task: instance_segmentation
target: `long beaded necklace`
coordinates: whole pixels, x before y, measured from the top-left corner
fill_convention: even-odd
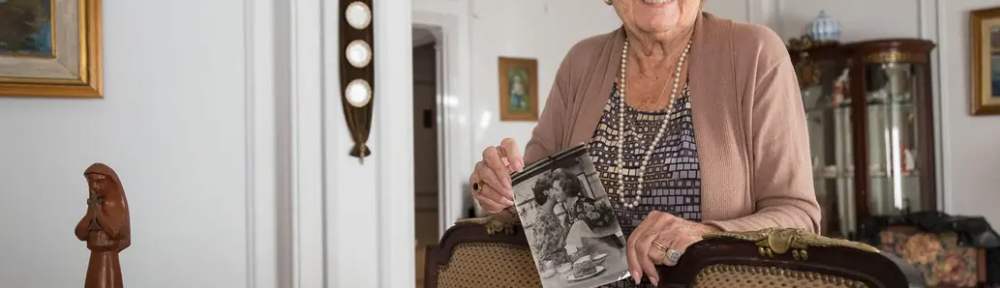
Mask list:
[[[669,124],[671,122],[675,100],[678,93],[678,88],[684,62],[691,47],[691,41],[688,42],[679,59],[674,77],[673,87],[666,111],[665,117],[657,133],[646,152],[639,168],[638,174],[637,189],[635,195],[634,200],[630,202],[626,200],[624,177],[624,164],[623,160],[625,135],[625,123],[624,119],[626,103],[626,72],[629,41],[626,37],[624,44],[621,57],[620,72],[620,86],[617,92],[619,99],[619,120],[618,131],[619,138],[617,142],[618,153],[617,158],[617,178],[619,186],[618,193],[620,203],[628,209],[638,206],[642,196],[644,185],[644,178],[646,167],[651,156],[657,145],[662,139]]]

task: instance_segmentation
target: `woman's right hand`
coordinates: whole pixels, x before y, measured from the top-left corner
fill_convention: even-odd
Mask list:
[[[470,177],[470,182],[473,187],[472,192],[474,197],[487,213],[496,213],[514,204],[511,180],[511,173],[521,171],[525,165],[519,147],[513,139],[505,138],[500,145],[487,147],[482,154],[482,160],[476,163],[474,171]]]

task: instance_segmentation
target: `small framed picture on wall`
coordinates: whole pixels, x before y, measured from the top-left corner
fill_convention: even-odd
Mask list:
[[[1000,6],[995,8],[972,11],[970,15],[970,50],[971,84],[970,88],[972,115],[1000,115]]]
[[[537,121],[538,117],[538,93],[537,60],[533,59],[499,57],[499,77],[500,121]]]
[[[101,0],[0,0],[0,96],[27,97],[66,97],[103,98],[103,88]]]

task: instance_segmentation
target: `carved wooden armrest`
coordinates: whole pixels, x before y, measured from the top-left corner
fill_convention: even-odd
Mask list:
[[[767,228],[758,231],[736,232],[720,232],[708,234],[703,237],[705,239],[717,239],[721,238],[753,242],[758,246],[761,256],[773,257],[790,251],[795,259],[804,260],[808,259],[807,247],[840,247],[853,249],[866,252],[877,253],[881,253],[878,249],[867,244],[840,239],[829,238],[800,229],[788,228]]]
[[[502,233],[502,235],[510,235],[514,234],[514,228],[520,225],[520,220],[513,208],[512,207],[496,213],[491,214],[484,217],[461,219],[456,221],[455,225],[481,225],[486,227],[488,234],[492,236]]]

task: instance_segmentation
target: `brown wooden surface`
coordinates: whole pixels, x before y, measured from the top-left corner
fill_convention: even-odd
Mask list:
[[[858,60],[857,54],[850,54],[849,93],[847,97],[851,99],[850,113],[852,137],[852,149],[854,153],[852,161],[854,169],[854,186],[855,226],[861,220],[871,214],[870,204],[871,200],[869,190],[871,186],[871,177],[869,177],[869,143],[867,126],[868,120],[866,75],[865,64]],[[844,231],[849,234],[854,231]]]

